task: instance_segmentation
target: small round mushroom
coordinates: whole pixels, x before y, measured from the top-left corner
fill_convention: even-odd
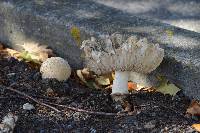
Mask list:
[[[67,61],[60,57],[52,57],[50,58],[49,58],[43,62],[40,68],[40,71],[42,75],[42,78],[54,78],[58,80],[58,81],[62,81],[66,80],[70,77],[71,73],[71,69]]]
[[[113,71],[115,71],[115,77],[112,88],[112,95],[114,99],[116,99],[115,97],[121,96],[123,97],[129,93],[128,91],[128,87],[127,83],[129,79],[129,73],[132,72],[138,73],[138,75],[142,75],[147,74],[151,72],[157,68],[162,61],[164,56],[164,51],[161,47],[160,49],[158,44],[149,43],[146,38],[139,39],[138,40],[136,36],[125,37],[118,33],[115,33],[110,36],[101,36],[101,37],[97,39],[87,40],[83,41],[82,45],[81,49],[82,48],[85,53],[86,66],[92,71],[93,71],[98,74],[104,74],[109,73]]]

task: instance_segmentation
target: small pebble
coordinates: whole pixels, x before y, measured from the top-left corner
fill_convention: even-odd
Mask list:
[[[16,73],[11,73],[7,74],[7,76],[11,77],[16,75]]]
[[[151,129],[155,127],[155,123],[154,125],[155,121],[153,120],[148,122],[144,125],[144,128],[149,129]]]
[[[25,110],[30,110],[28,111],[35,109],[35,108],[32,104],[28,103],[25,103],[23,106],[24,111]]]

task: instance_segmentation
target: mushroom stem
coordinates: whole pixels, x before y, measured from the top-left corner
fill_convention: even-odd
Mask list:
[[[124,72],[120,71],[115,71],[115,78],[113,82],[112,90],[112,94],[110,95],[122,95],[130,93],[128,91],[128,86],[129,72],[127,71],[122,71]]]

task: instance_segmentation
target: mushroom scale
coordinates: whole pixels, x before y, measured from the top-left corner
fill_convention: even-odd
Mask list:
[[[87,40],[83,41],[82,46],[83,52],[84,50],[86,57],[85,55],[86,66],[92,71],[93,71],[98,74],[105,74],[110,72],[115,71],[115,79],[113,83],[112,94],[128,94],[127,84],[128,80],[129,74],[131,71],[136,73],[147,74],[151,72],[157,68],[159,66],[163,59],[164,55],[164,49],[160,48],[158,44],[149,43],[146,38],[139,39],[138,40],[136,36],[125,37],[118,33],[115,33],[110,36],[102,36],[97,39]]]

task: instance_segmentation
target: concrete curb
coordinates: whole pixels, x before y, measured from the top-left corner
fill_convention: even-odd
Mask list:
[[[82,40],[87,39],[92,36],[98,36],[104,34],[110,34],[117,32],[130,35],[132,34],[136,34],[142,37],[146,37],[150,40],[157,42],[165,49],[165,59],[161,65],[161,66],[155,71],[164,75],[178,86],[183,89],[185,94],[188,96],[200,99],[200,52],[200,34],[175,27],[167,24],[163,24],[158,22],[137,17],[132,15],[92,1],[84,0],[81,1],[77,0],[71,0],[59,2],[52,0],[48,2],[42,0],[38,1],[20,1],[5,2],[8,0],[2,0],[0,3],[0,25],[1,29],[0,34],[0,40],[12,47],[18,49],[22,49],[21,45],[25,42],[34,42],[47,45],[53,49],[58,55],[67,59],[73,68],[79,68],[83,66],[83,60],[81,57],[81,52],[78,45]]]

